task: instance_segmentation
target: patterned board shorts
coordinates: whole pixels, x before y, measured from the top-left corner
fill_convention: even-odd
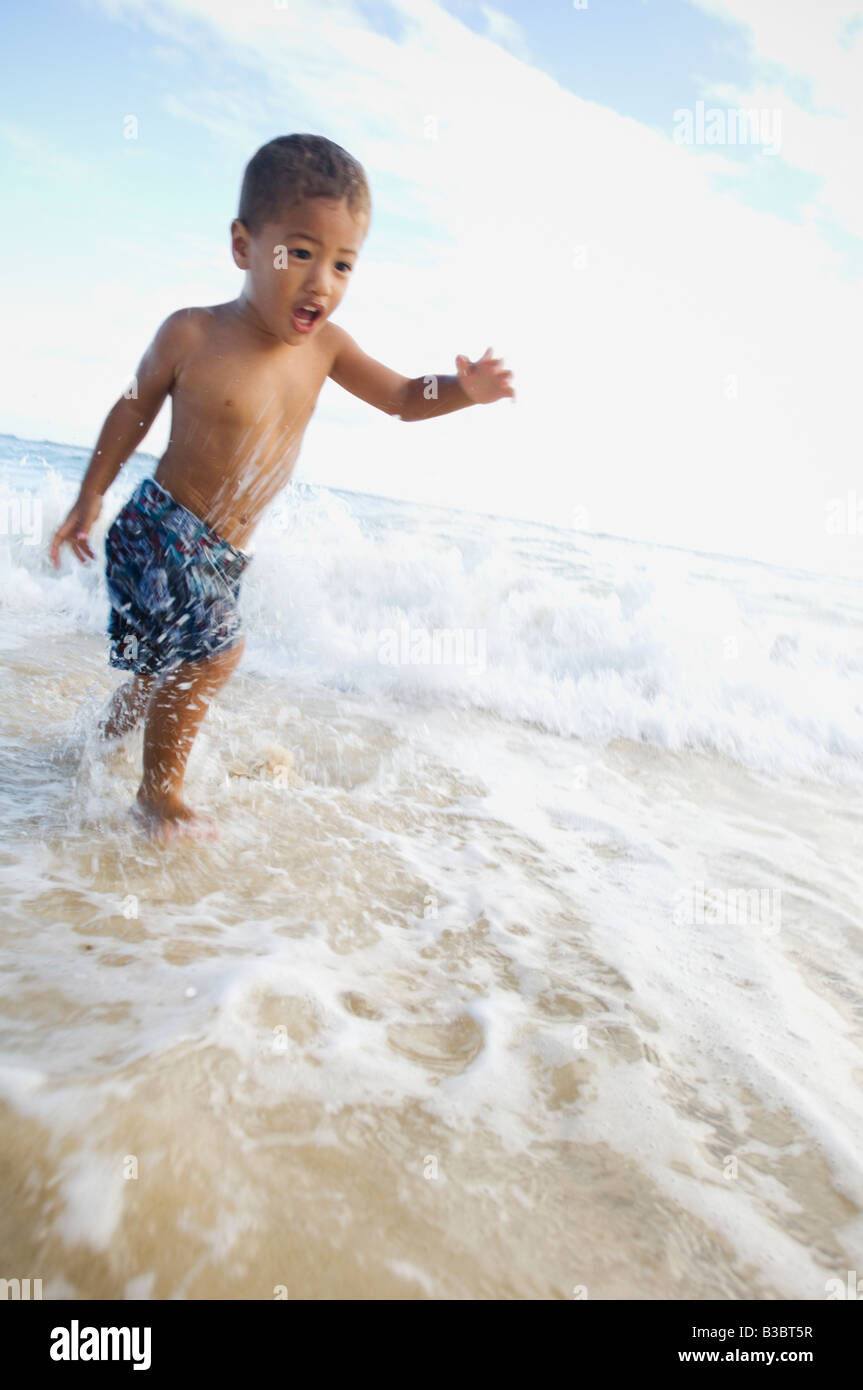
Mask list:
[[[112,666],[144,674],[163,674],[182,663],[206,658],[235,646],[242,638],[238,608],[240,581],[251,556],[231,545],[169,494],[152,478],[145,478],[115,518],[105,537],[107,587],[111,609],[108,628],[110,642],[109,661]]]

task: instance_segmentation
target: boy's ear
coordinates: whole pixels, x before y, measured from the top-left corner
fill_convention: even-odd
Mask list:
[[[234,219],[231,224],[231,236],[232,254],[236,265],[242,269],[249,269],[249,251],[251,236],[245,224],[239,219]]]

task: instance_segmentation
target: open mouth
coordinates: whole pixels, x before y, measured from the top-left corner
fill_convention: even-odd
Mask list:
[[[322,316],[322,311],[318,308],[310,306],[304,306],[292,311],[292,321],[297,331],[302,332],[308,332]]]

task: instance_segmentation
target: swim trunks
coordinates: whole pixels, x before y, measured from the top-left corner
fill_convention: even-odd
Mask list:
[[[204,659],[235,646],[242,638],[238,608],[240,580],[251,557],[211,531],[203,520],[174,500],[153,478],[145,478],[115,518],[105,537],[107,590],[111,607],[108,629],[110,643],[109,662],[112,666],[144,674],[162,674],[184,662]]]

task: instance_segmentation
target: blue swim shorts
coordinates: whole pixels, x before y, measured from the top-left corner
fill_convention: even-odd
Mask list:
[[[110,665],[143,674],[162,674],[185,662],[207,658],[235,646],[242,638],[238,608],[240,580],[251,557],[211,531],[204,521],[174,500],[153,478],[145,478],[115,518],[105,537],[107,591],[111,607],[108,629]]]

